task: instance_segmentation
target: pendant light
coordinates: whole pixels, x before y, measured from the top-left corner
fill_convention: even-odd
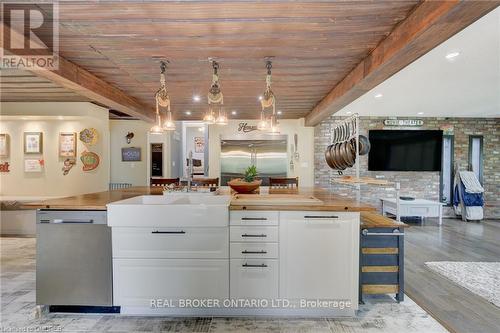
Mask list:
[[[207,96],[208,102],[208,108],[206,114],[205,112],[204,121],[208,124],[227,125],[228,119],[224,109],[223,102],[223,95],[220,88],[219,77],[218,73],[219,65],[216,61],[212,61],[213,74],[212,79],[212,84],[210,88]]]
[[[157,94],[158,94],[159,90],[158,90],[155,95],[156,107],[155,122],[154,126],[148,131],[152,134],[162,134],[163,132],[163,128],[161,122],[161,118],[160,111]],[[163,62],[161,62],[160,68],[164,67],[163,66]],[[161,78],[160,81],[161,83]]]
[[[266,79],[266,89],[260,100],[261,104],[261,115],[258,127],[259,130],[269,130],[271,134],[279,134],[279,125],[277,120],[276,109],[276,98],[271,88],[271,75],[272,63],[269,59],[266,63],[267,74]],[[265,115],[265,109],[269,107],[273,108],[271,117],[268,120]]]
[[[167,65],[165,61],[161,61],[160,66],[161,73],[160,76],[160,89],[155,93],[156,109],[156,124],[150,129],[151,133],[160,134],[164,131],[170,131],[175,130],[175,124],[172,119],[171,106],[170,99],[166,85],[166,79],[165,74]],[[166,115],[166,120],[162,125],[161,120],[160,107],[167,108]]]

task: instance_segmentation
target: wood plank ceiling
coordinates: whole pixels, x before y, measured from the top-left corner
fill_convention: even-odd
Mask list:
[[[0,72],[0,101],[7,102],[39,102],[50,101],[73,102],[86,102],[90,101],[88,98],[84,97],[49,80],[38,76],[30,72],[16,69],[2,69]]]
[[[116,87],[148,107],[153,108],[153,96],[159,85],[159,59],[168,59],[167,81],[175,119],[201,119],[206,106],[206,93],[211,81],[211,69],[208,59],[215,58],[221,63],[220,76],[227,111],[237,111],[235,118],[248,119],[259,117],[259,97],[265,87],[265,57],[273,56],[273,89],[278,99],[278,109],[282,111],[282,118],[301,118],[312,110],[328,93],[338,83],[390,33],[397,24],[406,18],[419,1],[404,0],[400,1],[297,2],[279,1],[254,2],[224,1],[153,2],[133,1],[113,2],[59,1],[60,55]],[[20,100],[26,100],[19,94],[14,96],[2,84],[2,100],[19,96]],[[46,93],[42,100],[59,99],[56,94]],[[192,99],[195,94],[202,98],[198,103]],[[27,97],[35,92],[27,87]],[[65,100],[77,97],[64,95]]]
[[[263,2],[207,2],[203,1],[175,2],[156,2],[128,1],[114,2],[60,1],[60,55],[104,80],[146,105],[153,107],[153,96],[159,85],[159,59],[168,59],[167,80],[175,119],[201,119],[206,106],[206,93],[211,81],[211,68],[207,58],[215,58],[221,63],[220,76],[226,106],[230,117],[245,119],[257,118],[259,114],[259,96],[265,88],[265,57],[273,56],[273,89],[278,98],[278,109],[282,111],[282,118],[301,118],[311,111],[320,100],[388,35],[398,23],[406,18],[419,1],[401,1],[303,2],[273,1]],[[194,94],[202,97],[200,102],[193,101]],[[238,111],[236,117],[229,114],[232,110]],[[191,116],[186,115],[185,111],[191,111]]]

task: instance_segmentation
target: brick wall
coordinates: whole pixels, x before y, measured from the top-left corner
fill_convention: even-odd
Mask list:
[[[485,189],[485,218],[500,218],[500,118],[423,118],[425,125],[419,129],[439,129],[445,125],[452,125],[454,129],[454,161],[458,163],[461,169],[466,169],[468,162],[469,135],[483,135],[483,181]],[[361,176],[381,176],[390,181],[401,183],[401,195],[405,195],[432,200],[439,200],[440,172],[397,172],[367,171],[368,156],[361,156],[360,161]],[[356,198],[356,189],[345,185],[331,184],[330,179],[339,176],[337,172],[329,168],[324,159],[324,151],[329,143],[330,133],[330,125],[340,118],[332,116],[315,127],[315,184],[327,188],[343,196]],[[395,193],[394,189],[389,189],[372,186],[362,186],[361,195],[361,200],[380,208],[380,197],[394,197]],[[360,121],[361,133],[367,135],[368,129],[384,129],[383,120],[388,117],[361,117]],[[450,208],[445,208],[445,216],[455,216]],[[354,175],[354,168],[344,171],[344,175]],[[401,117],[397,119],[405,119]]]

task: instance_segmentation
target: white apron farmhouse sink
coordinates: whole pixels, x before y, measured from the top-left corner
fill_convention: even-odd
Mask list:
[[[111,203],[107,205],[108,217],[108,225],[112,227],[177,227],[181,226],[190,227],[219,227],[228,225],[229,215],[229,205],[232,198],[228,195],[200,195],[185,193],[181,195],[151,195],[139,196]]]

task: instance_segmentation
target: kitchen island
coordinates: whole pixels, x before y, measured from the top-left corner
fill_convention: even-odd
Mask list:
[[[218,199],[206,194],[179,193],[162,196],[162,189],[143,187],[95,193],[26,205],[44,210],[107,210],[107,224],[112,228],[113,306],[121,308],[121,312],[127,314],[204,315],[280,315],[303,316],[353,316],[358,307],[359,271],[359,245],[360,213],[369,214],[375,208],[335,196],[323,189],[307,188],[296,190],[273,190],[269,193],[242,198],[232,195],[227,187],[222,189]],[[377,224],[377,219],[368,219],[372,227]]]

